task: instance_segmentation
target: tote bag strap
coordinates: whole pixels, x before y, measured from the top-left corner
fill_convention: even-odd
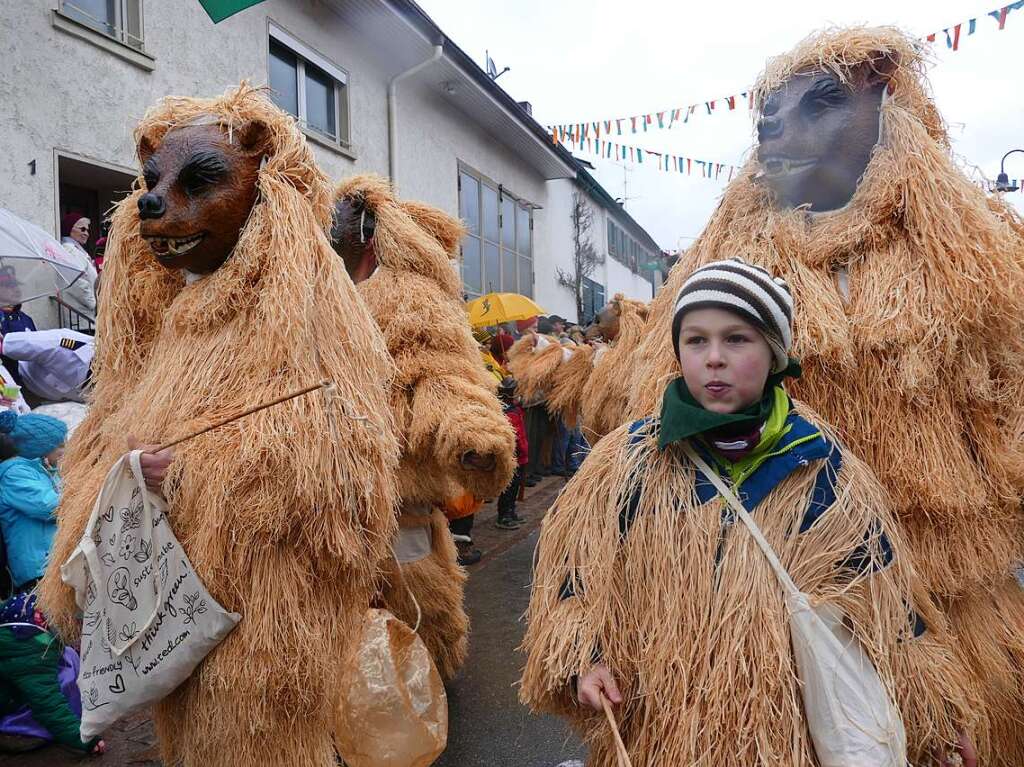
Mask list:
[[[800,591],[778,558],[772,547],[764,537],[759,527],[731,489],[727,486],[718,473],[713,470],[696,451],[689,441],[683,441],[683,449],[689,459],[699,470],[715,487],[720,494],[748,528],[752,536],[764,554],[784,589],[792,596],[801,595]]]

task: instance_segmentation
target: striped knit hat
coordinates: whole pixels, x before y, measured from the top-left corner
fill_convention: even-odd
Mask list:
[[[677,297],[672,328],[673,349],[677,349],[682,317],[689,311],[702,308],[718,308],[733,312],[754,325],[759,329],[773,351],[775,363],[771,372],[778,373],[786,369],[789,363],[789,353],[792,343],[793,298],[788,285],[783,279],[773,276],[765,269],[748,263],[739,258],[732,258],[711,263],[694,271],[683,285]]]

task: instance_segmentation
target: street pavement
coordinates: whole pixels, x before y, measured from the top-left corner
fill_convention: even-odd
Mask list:
[[[446,752],[434,763],[436,767],[555,767],[566,762],[566,767],[582,767],[585,750],[560,719],[533,715],[518,702],[516,684],[525,661],[517,649],[523,634],[522,616],[528,604],[531,568],[540,520],[565,481],[551,476],[529,490],[519,509],[527,524],[515,532],[495,529],[495,503],[488,503],[477,515],[473,532],[474,542],[485,554],[480,563],[470,567],[465,603],[471,619],[470,658],[448,688],[449,736]],[[116,723],[107,737],[108,751],[102,758],[85,760],[53,746],[24,754],[0,756],[1,767],[68,767],[86,762],[107,767],[161,767],[152,722],[142,713]]]

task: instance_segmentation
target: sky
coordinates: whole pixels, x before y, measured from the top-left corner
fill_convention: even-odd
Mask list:
[[[509,0],[486,2],[463,0],[418,0],[421,6],[455,43],[483,67],[487,50],[499,68],[511,67],[497,82],[514,98],[532,102],[534,116],[542,125],[601,120],[669,109],[747,91],[770,56],[787,51],[807,34],[830,25],[893,24],[918,37],[938,31],[929,75],[937,105],[947,121],[955,154],[969,174],[994,180],[1004,151],[1024,146],[1024,87],[1021,82],[1021,52],[1024,48],[1024,9],[1010,12],[1003,31],[988,13],[1007,0],[791,0],[785,3],[741,0],[726,3],[623,0]],[[626,210],[666,249],[684,248],[702,231],[722,192],[726,182],[661,172],[651,165],[622,164],[577,151],[577,156],[595,164],[595,176],[615,198],[626,198]],[[681,127],[613,138],[620,143],[739,166],[755,144],[750,111],[739,109],[697,116]],[[948,51],[942,29],[964,22],[959,51]],[[1024,178],[1024,153],[1008,157],[1005,169],[1011,178]],[[1024,192],[1015,192],[1007,197],[1024,213]],[[977,18],[976,34],[966,37],[966,21]]]

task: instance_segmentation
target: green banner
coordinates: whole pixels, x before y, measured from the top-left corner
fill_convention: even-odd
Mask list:
[[[247,8],[260,3],[264,0],[199,0],[200,4],[210,17],[215,24]]]

